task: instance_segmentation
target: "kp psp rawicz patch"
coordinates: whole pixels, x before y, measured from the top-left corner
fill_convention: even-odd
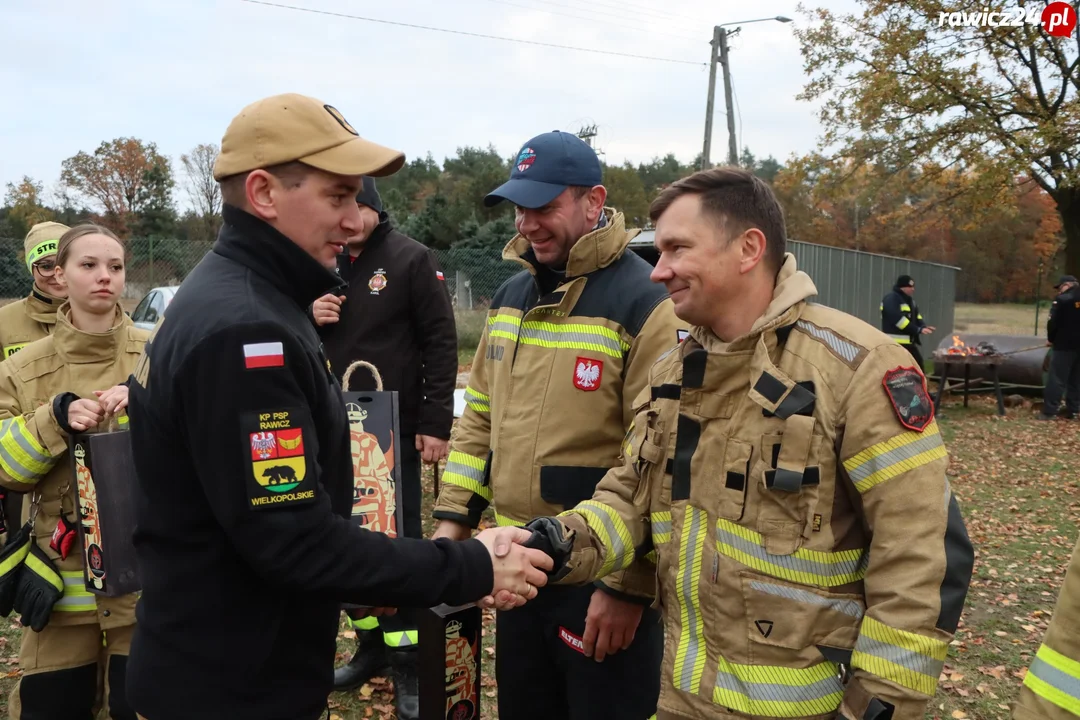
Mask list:
[[[243,415],[242,421],[245,464],[249,469],[247,481],[249,505],[252,509],[261,510],[314,502],[316,480],[311,472],[315,464],[308,462],[305,440],[305,429],[311,433],[308,411],[297,408],[270,410]]]
[[[882,380],[885,391],[889,398],[900,422],[905,428],[922,433],[934,418],[934,407],[928,391],[925,376],[914,367],[898,367],[887,372]]]

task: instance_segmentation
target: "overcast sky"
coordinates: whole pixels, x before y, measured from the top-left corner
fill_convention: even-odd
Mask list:
[[[0,14],[0,86],[5,100],[0,116],[0,186],[29,174],[51,190],[58,183],[62,160],[82,150],[92,152],[102,141],[129,135],[154,143],[171,158],[179,181],[182,177],[178,156],[200,142],[219,143],[226,125],[243,106],[261,97],[288,91],[312,95],[338,108],[363,137],[403,150],[410,159],[431,152],[438,162],[461,146],[494,146],[507,157],[531,136],[553,129],[574,130],[589,122],[599,127],[596,143],[608,162],[643,161],[672,152],[687,163],[702,149],[711,25],[783,14],[802,24],[795,0],[763,0],[754,4],[691,0],[280,0],[292,6],[503,37],[696,62],[700,65],[643,60],[429,31],[229,0],[42,0],[32,3],[6,3]],[[737,124],[740,142],[761,157],[772,155],[781,160],[813,150],[820,132],[814,107],[795,98],[806,80],[792,24],[764,22],[745,25],[731,41],[733,80],[742,122]],[[722,160],[728,147],[722,83],[718,72],[712,158]],[[825,6],[849,5],[848,0],[818,0]],[[177,203],[186,206],[185,193],[178,187]]]

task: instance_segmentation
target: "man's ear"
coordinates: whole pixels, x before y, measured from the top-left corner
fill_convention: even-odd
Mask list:
[[[245,180],[245,194],[249,208],[258,217],[264,220],[273,220],[278,218],[278,211],[274,202],[274,195],[279,185],[278,179],[264,169],[257,169],[250,172]]]
[[[751,271],[761,263],[766,253],[767,240],[763,233],[757,228],[749,228],[733,241],[740,244],[740,272],[745,274]]]
[[[587,214],[590,222],[594,223],[598,221],[605,205],[607,194],[606,188],[602,185],[597,185],[590,189],[586,196],[588,200],[588,209]]]

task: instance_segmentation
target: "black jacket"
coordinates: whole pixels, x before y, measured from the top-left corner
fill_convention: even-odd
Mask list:
[[[399,391],[400,431],[405,436],[421,434],[449,440],[453,419],[454,393],[458,365],[456,327],[451,301],[439,267],[430,249],[394,229],[383,213],[383,219],[354,261],[346,253],[339,257],[339,273],[348,286],[338,294],[345,295],[339,322],[320,328],[333,373],[340,380],[350,363],[363,359],[378,367],[386,390]],[[374,380],[365,369],[351,375],[349,390],[375,390]]]
[[[1080,287],[1074,287],[1064,293],[1059,294],[1052,303],[1047,324],[1047,331],[1048,339],[1054,349],[1062,351],[1080,351]]]
[[[883,299],[881,305],[881,332],[894,336],[906,336],[906,344],[914,343],[921,346],[921,330],[927,327],[914,300],[900,289],[895,287]]]
[[[332,376],[306,308],[339,280],[291,241],[252,215],[226,206],[223,227],[212,250],[183,283],[131,380],[129,415],[137,480],[135,544],[143,588],[128,668],[128,697],[139,714],[155,719],[301,720],[319,718],[331,690],[340,602],[380,606],[418,607],[474,601],[490,592],[493,580],[489,554],[478,541],[452,542],[397,539],[359,529],[350,522],[352,473],[347,420],[338,382]]]

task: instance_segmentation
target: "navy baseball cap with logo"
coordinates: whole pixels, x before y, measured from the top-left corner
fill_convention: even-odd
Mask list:
[[[532,138],[523,145],[517,156],[508,181],[487,195],[484,200],[485,206],[492,207],[505,199],[520,207],[532,209],[543,207],[571,186],[593,187],[602,183],[601,163],[594,150],[574,134],[558,131],[553,131]]]

